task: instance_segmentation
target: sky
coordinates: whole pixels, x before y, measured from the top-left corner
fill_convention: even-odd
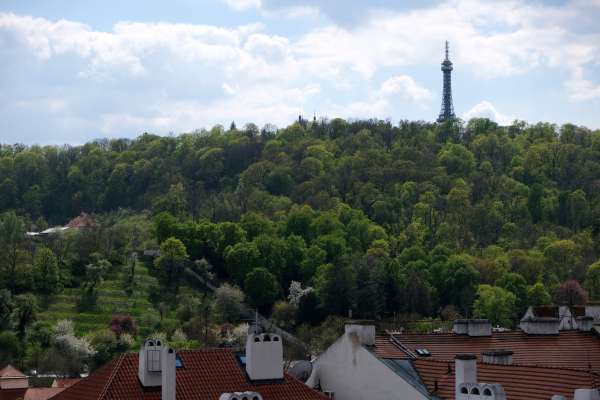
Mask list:
[[[440,112],[442,84],[441,64],[445,39],[450,42],[450,57],[454,64],[452,79],[455,112],[460,118],[487,117],[505,125],[516,119],[533,123],[544,121],[559,124],[570,122],[597,130],[600,124],[600,0],[506,1],[461,0],[434,1],[430,0],[178,0],[162,1],[140,0],[0,0],[0,143],[49,144],[80,144],[97,138],[136,137],[142,133],[173,134],[235,122],[238,127],[253,121],[260,127],[268,122],[284,128],[301,114],[308,118],[388,118],[395,124],[401,119],[434,121]]]

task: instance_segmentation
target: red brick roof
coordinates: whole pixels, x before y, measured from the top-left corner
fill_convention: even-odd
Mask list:
[[[225,349],[178,351],[184,367],[176,370],[177,400],[216,400],[223,392],[252,391],[260,393],[265,400],[320,400],[327,399],[324,395],[308,387],[296,379],[286,374],[284,380],[269,382],[251,383],[233,351]],[[143,388],[138,379],[138,353],[126,353],[51,399],[56,400],[114,400],[118,399],[137,400],[160,400],[161,394],[160,388]]]
[[[45,387],[43,388],[31,388],[27,389],[26,394],[25,392],[24,400],[47,400],[66,389],[62,388],[49,388]]]
[[[564,396],[568,399],[572,399],[575,389],[582,388],[598,388],[598,378],[596,374],[584,371],[560,368],[555,368],[515,365],[504,365],[488,364],[477,362],[477,377],[479,382],[492,383],[501,383],[508,399],[513,400],[547,400],[556,394]],[[418,359],[413,361],[413,365],[430,393],[435,394],[443,399],[455,399],[454,388],[454,362],[426,359]]]
[[[0,369],[0,378],[24,378],[27,376],[24,374],[19,370],[13,367],[13,366],[9,364],[4,367],[4,368]]]
[[[82,379],[79,378],[56,378],[53,383],[52,387],[59,388],[65,388],[69,387],[78,382]]]
[[[376,341],[375,353],[381,358],[397,358],[404,359],[411,358],[402,349],[402,345],[411,352],[416,353],[416,349],[424,348],[430,352],[432,358],[443,360],[453,360],[456,354],[465,353],[476,354],[480,360],[482,351],[493,349],[505,349],[514,351],[513,360],[514,364],[550,366],[586,370],[590,369],[600,373],[600,340],[592,332],[568,331],[561,331],[559,335],[549,336],[532,336],[520,331],[511,331],[507,332],[494,332],[490,337],[472,337],[450,333],[444,334],[396,334],[392,336],[399,344],[392,343],[390,336],[378,337]]]

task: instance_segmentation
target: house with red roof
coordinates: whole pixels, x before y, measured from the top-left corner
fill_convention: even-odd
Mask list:
[[[283,371],[283,350],[281,337],[276,334],[248,334],[245,352],[239,352],[229,349],[211,349],[175,351],[159,339],[148,339],[137,353],[125,353],[91,374],[86,378],[80,380],[52,398],[56,400],[235,400],[326,400],[326,396]]]
[[[313,362],[312,373],[306,384],[334,395],[336,399],[352,400],[367,399],[390,399],[525,400],[600,400],[600,339],[589,324],[580,324],[581,330],[558,331],[559,320],[533,319],[523,330],[494,332],[488,320],[457,320],[451,333],[419,334],[392,332],[377,335],[375,326],[369,323],[353,322],[347,324],[343,335]]]
[[[0,370],[0,400],[46,400],[64,390],[63,388],[29,388],[29,378],[19,370],[10,365],[8,365]]]

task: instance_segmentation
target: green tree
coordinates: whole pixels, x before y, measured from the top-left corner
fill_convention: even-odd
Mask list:
[[[325,264],[320,266],[317,271],[315,281],[316,290],[321,301],[326,310],[337,315],[347,315],[349,311],[353,306],[355,283],[354,273],[352,269],[345,261],[339,261],[334,264]]]
[[[438,159],[443,166],[445,167],[449,174],[453,174],[468,175],[473,169],[475,165],[475,159],[472,153],[467,148],[460,144],[446,143],[438,155]]]
[[[586,276],[585,282],[585,286],[588,292],[589,296],[591,300],[600,300],[600,261],[597,262],[589,266]]]
[[[516,302],[515,304],[517,312],[522,312],[526,309],[529,304],[528,303],[527,282],[525,280],[520,274],[514,273],[506,273],[495,282],[495,285],[504,289],[514,294],[516,298]]]
[[[515,314],[515,310],[516,296],[507,290],[499,287],[487,285],[479,285],[477,292],[477,297],[473,306],[473,312],[475,317],[488,318],[495,325],[499,325],[505,327],[512,327],[512,319]]]
[[[215,311],[221,321],[233,323],[237,322],[244,312],[244,301],[245,297],[243,292],[236,286],[226,283],[218,287],[215,293]]]
[[[12,316],[14,328],[20,338],[25,338],[26,329],[37,319],[37,301],[35,296],[31,294],[22,294],[14,297],[14,308]]]
[[[57,259],[52,250],[46,247],[41,247],[36,252],[34,262],[34,276],[35,286],[37,290],[44,294],[51,294],[59,292],[61,290],[61,286],[59,270]]]
[[[173,288],[177,289],[180,278],[184,268],[188,260],[188,255],[184,244],[178,239],[172,237],[165,240],[160,247],[160,256],[155,261],[155,265],[159,270],[166,288]]]
[[[236,283],[241,284],[243,283],[245,278],[248,273],[259,266],[260,258],[260,253],[255,243],[251,242],[241,242],[229,247],[225,251],[225,258],[226,270],[228,274]]]
[[[533,306],[538,306],[547,305],[551,304],[551,297],[549,293],[543,283],[538,282],[533,285],[527,287],[527,291],[528,305]]]
[[[3,256],[0,260],[1,265],[4,267],[4,278],[8,281],[9,287],[14,289],[15,285],[15,279],[12,279],[15,275],[19,258],[19,253],[25,237],[25,227],[22,218],[18,217],[13,210],[0,215],[0,248]]]
[[[280,295],[281,290],[277,281],[276,277],[265,268],[255,268],[246,275],[244,287],[247,294],[252,305],[261,310],[269,310],[275,301]]]

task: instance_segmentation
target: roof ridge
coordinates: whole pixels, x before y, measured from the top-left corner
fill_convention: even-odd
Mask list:
[[[486,363],[480,360],[476,360],[481,364],[504,368],[516,367],[533,368],[538,368],[558,370],[578,372],[581,372],[600,377],[600,373],[587,369],[582,369],[570,367],[565,367],[553,365],[533,364],[514,363],[508,364],[504,364]],[[418,358],[413,361],[420,361],[429,362],[442,363],[446,364],[454,360],[450,360],[435,358]]]
[[[111,373],[98,397],[98,400],[101,400],[106,394],[110,385],[122,363],[124,359],[129,353],[122,353],[117,360],[114,367],[111,372]]]

